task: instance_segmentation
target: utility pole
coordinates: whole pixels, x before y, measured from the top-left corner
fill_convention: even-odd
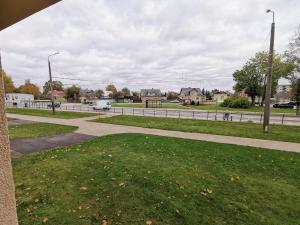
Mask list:
[[[50,57],[56,55],[60,53],[58,52],[55,53],[48,56],[48,60],[49,76],[50,85],[51,97],[52,106],[53,116],[55,113],[55,108],[54,99],[53,86],[52,75],[51,68]]]
[[[16,204],[15,198],[13,178],[11,162],[11,155],[9,139],[8,133],[7,120],[5,112],[5,103],[4,80],[4,74],[2,69],[1,58],[1,51],[0,54],[0,160],[0,219],[0,224],[18,225],[17,219]]]
[[[265,11],[268,13],[270,13],[271,12],[273,17],[273,21],[271,25],[271,30],[270,45],[268,62],[267,81],[266,85],[265,94],[265,103],[264,112],[263,131],[265,132],[269,132],[269,128],[270,112],[270,102],[272,86],[272,79],[273,63],[274,43],[275,28],[274,15],[274,11],[273,11],[269,9]]]

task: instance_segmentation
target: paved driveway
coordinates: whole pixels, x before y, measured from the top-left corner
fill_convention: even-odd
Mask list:
[[[70,134],[58,135],[54,136],[37,138],[23,139],[18,139],[12,140],[10,141],[11,149],[14,152],[13,157],[17,157],[21,155],[46,150],[60,146],[65,146],[73,144],[79,143],[90,140],[95,138],[95,136],[83,134],[75,133],[68,133]]]

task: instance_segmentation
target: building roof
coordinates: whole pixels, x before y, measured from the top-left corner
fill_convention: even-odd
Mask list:
[[[228,95],[228,92],[222,91],[218,91],[214,93],[214,95],[219,94],[224,94]]]
[[[193,90],[197,91],[197,95],[200,96],[204,96],[202,93],[200,88],[193,88],[189,87],[187,88],[181,88],[180,95],[184,95],[187,96],[191,94],[189,93]]]
[[[160,89],[155,89],[151,88],[153,89],[141,89],[141,97],[151,96],[154,97],[152,96],[157,97],[161,97],[161,93]]]

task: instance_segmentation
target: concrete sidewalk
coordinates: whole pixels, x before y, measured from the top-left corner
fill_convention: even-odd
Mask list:
[[[257,147],[278,150],[294,152],[300,153],[300,144],[296,143],[276,141],[257,139],[238,137],[218,135],[207,134],[201,133],[195,133],[176,131],[163,130],[129,126],[109,124],[92,122],[86,121],[98,118],[100,116],[82,118],[78,119],[62,119],[46,117],[41,117],[22,115],[12,114],[8,114],[8,117],[13,118],[25,120],[29,120],[37,122],[42,122],[58,124],[67,125],[77,126],[80,128],[75,132],[78,133],[96,136],[103,136],[112,134],[125,133],[141,133],[146,134],[181,138],[214,142],[219,143],[236,144],[236,145]]]

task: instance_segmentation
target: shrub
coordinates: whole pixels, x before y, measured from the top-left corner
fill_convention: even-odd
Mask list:
[[[247,98],[243,97],[228,97],[230,98],[225,99],[223,103],[221,105],[222,107],[237,108],[248,108],[250,107],[250,103]]]
[[[220,104],[220,106],[225,107],[229,107],[229,105],[231,101],[231,97],[226,99],[225,99],[223,103]]]

